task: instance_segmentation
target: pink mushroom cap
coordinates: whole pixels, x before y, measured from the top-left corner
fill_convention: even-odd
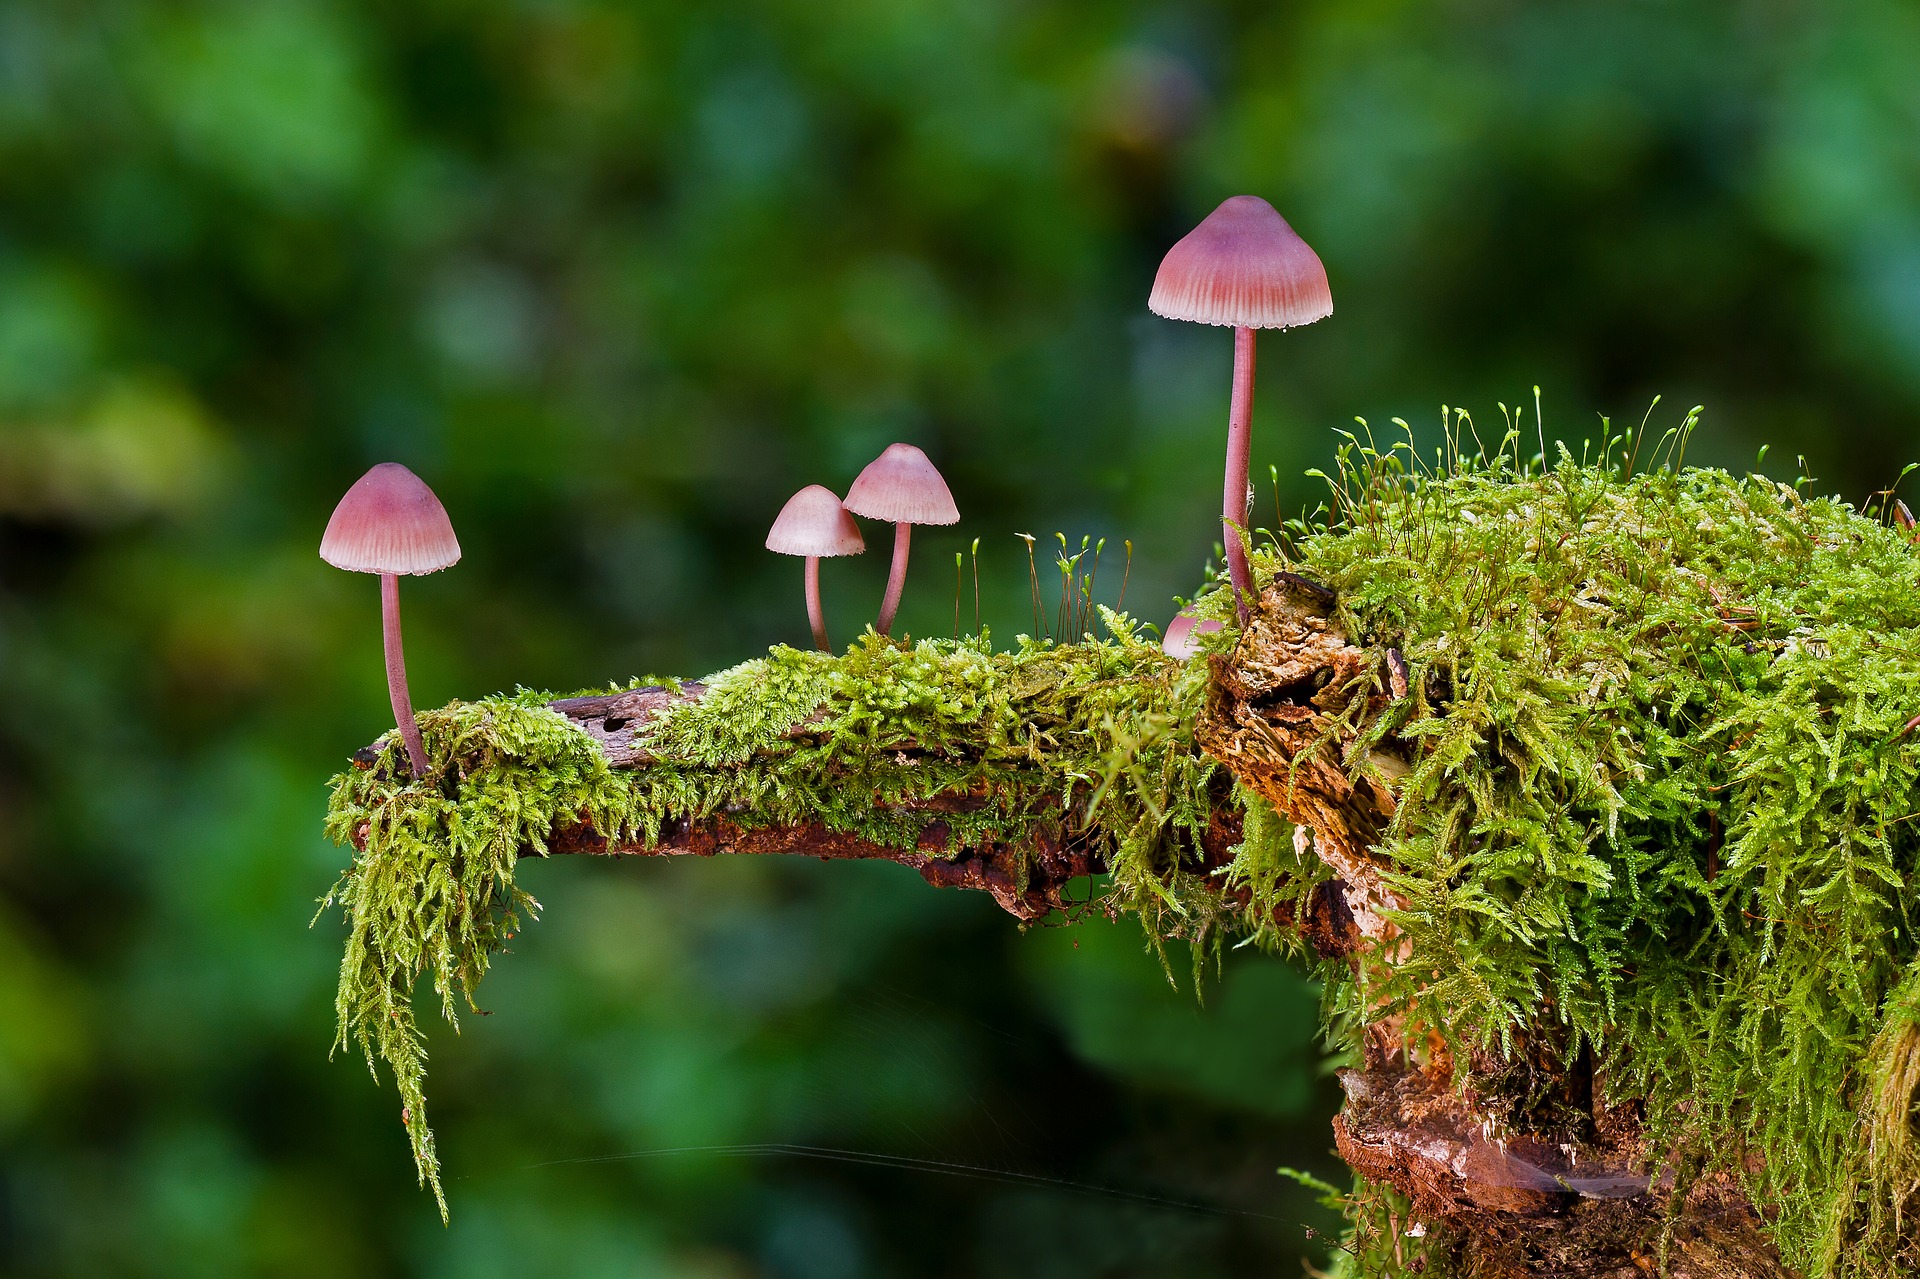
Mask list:
[[[1168,251],[1159,267],[1148,304],[1152,312],[1170,318],[1208,324],[1254,328],[1286,328],[1313,322],[1332,314],[1332,299],[1324,266],[1318,256],[1267,201],[1254,195],[1232,196]]]
[[[893,443],[860,473],[846,495],[844,507],[860,516],[897,524],[948,525],[959,521],[959,513],[945,481],[923,451],[909,444]]]
[[[405,466],[389,462],[375,465],[348,490],[335,508],[324,533],[319,554],[327,563],[345,570],[380,574],[423,575],[444,569],[459,561],[462,552],[444,507],[431,489]]]
[[[1198,651],[1197,635],[1221,631],[1223,623],[1210,619],[1197,619],[1183,610],[1171,620],[1164,632],[1162,646],[1164,653],[1184,661]]]
[[[766,539],[766,549],[785,555],[815,557],[835,557],[864,553],[865,546],[859,527],[838,496],[823,486],[810,484],[792,496],[779,513]]]

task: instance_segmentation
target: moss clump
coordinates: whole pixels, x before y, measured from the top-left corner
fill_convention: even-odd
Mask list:
[[[1334,1039],[1357,1052],[1360,1022],[1401,1012],[1412,1043],[1435,1031],[1459,1059],[1592,1057],[1611,1097],[1643,1105],[1650,1151],[1681,1170],[1742,1178],[1789,1264],[1812,1276],[1893,1276],[1920,1266],[1914,1102],[1920,1075],[1920,951],[1909,906],[1920,869],[1920,742],[1902,730],[1920,706],[1920,553],[1905,534],[1846,505],[1759,477],[1677,467],[1633,475],[1610,445],[1600,461],[1524,467],[1507,454],[1421,471],[1406,452],[1349,451],[1331,511],[1253,556],[1259,572],[1289,569],[1336,588],[1338,621],[1354,641],[1402,652],[1410,679],[1405,700],[1354,698],[1340,731],[1355,769],[1382,743],[1411,757],[1377,858],[1404,906],[1394,958],[1324,966]],[[421,717],[436,771],[418,784],[394,777],[398,754],[337,779],[328,830],[362,848],[334,891],[351,924],[339,995],[339,1036],[395,1070],[423,1179],[438,1183],[421,1093],[425,1057],[410,1000],[428,970],[450,1020],[510,932],[537,907],[515,884],[515,861],[559,824],[585,819],[615,840],[649,841],[667,818],[726,812],[746,826],[811,821],[905,849],[922,831],[909,801],[962,789],[984,797],[978,810],[945,815],[955,846],[990,839],[1019,846],[1072,812],[1114,866],[1110,904],[1139,912],[1153,937],[1242,935],[1297,948],[1272,913],[1329,876],[1270,807],[1245,795],[1246,835],[1226,878],[1244,893],[1213,892],[1179,856],[1205,826],[1218,779],[1192,736],[1206,701],[1206,663],[1173,664],[1110,613],[1107,639],[1076,644],[863,641],[837,657],[782,649],[714,677],[704,698],[662,715],[646,731],[659,763],[621,773],[535,693],[454,706]],[[1226,619],[1232,604],[1215,590],[1198,607]]]
[[[321,912],[338,902],[347,917],[348,933],[336,997],[337,1049],[358,1045],[372,1070],[378,1056],[394,1073],[412,1148],[423,1183],[430,1182],[444,1220],[446,1208],[423,1092],[427,1054],[414,1014],[413,993],[418,977],[430,970],[444,1017],[458,1028],[458,1003],[474,1008],[473,996],[492,959],[525,919],[537,918],[538,902],[516,885],[514,870],[523,849],[543,853],[554,825],[584,819],[616,829],[627,813],[627,797],[594,743],[531,693],[470,704],[458,703],[419,717],[434,767],[424,779],[412,780],[397,734],[390,735],[373,766],[336,776],[325,830],[336,843],[360,846],[351,864],[321,902]]]
[[[1406,449],[1384,455],[1356,448],[1344,459],[1333,523],[1295,527],[1290,557],[1269,548],[1260,567],[1290,567],[1338,590],[1338,617],[1354,640],[1403,652],[1412,695],[1351,728],[1354,759],[1388,737],[1407,744],[1413,760],[1378,855],[1402,899],[1403,954],[1330,975],[1349,1023],[1389,1008],[1406,1013],[1410,1041],[1436,1030],[1463,1061],[1471,1048],[1506,1057],[1520,1041],[1568,1062],[1589,1049],[1614,1095],[1644,1099],[1651,1149],[1745,1179],[1788,1263],[1809,1275],[1895,1275],[1920,1265],[1910,1201],[1920,1177],[1911,1124],[1920,1057],[1912,900],[1920,865],[1920,744],[1902,730],[1920,706],[1920,552],[1906,534],[1841,503],[1762,478],[1694,468],[1630,475],[1620,459],[1585,466],[1566,454],[1545,473],[1502,457],[1414,475]]]
[[[338,1047],[356,1046],[394,1072],[419,1172],[446,1211],[423,1093],[426,1056],[411,999],[416,980],[430,971],[444,1017],[455,1024],[495,954],[539,905],[515,883],[519,855],[545,852],[550,832],[583,820],[614,841],[652,843],[666,820],[719,814],[746,828],[813,822],[887,846],[913,849],[930,821],[944,821],[951,849],[992,841],[1025,848],[1049,825],[1091,840],[1113,871],[1112,902],[1151,918],[1156,936],[1204,933],[1220,908],[1182,857],[1208,823],[1214,764],[1199,753],[1190,732],[1206,689],[1204,675],[1168,659],[1123,616],[1106,612],[1107,638],[1063,646],[1021,638],[1013,652],[994,652],[985,639],[899,644],[871,634],[838,656],[782,648],[709,678],[705,694],[652,720],[643,740],[658,762],[632,770],[611,770],[594,742],[532,692],[449,706],[419,717],[434,769],[413,782],[391,740],[371,766],[336,776],[327,827],[330,837],[359,850],[322,905],[341,904],[350,927],[337,995]],[[917,813],[911,802],[958,791],[979,797],[966,812]]]

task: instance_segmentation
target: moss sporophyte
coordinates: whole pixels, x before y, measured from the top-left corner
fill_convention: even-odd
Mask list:
[[[1333,1047],[1355,1062],[1368,1025],[1463,1062],[1590,1057],[1597,1087],[1642,1115],[1649,1175],[1733,1177],[1760,1208],[1785,1262],[1809,1276],[1899,1275],[1920,1263],[1913,1101],[1920,1074],[1920,967],[1910,904],[1920,865],[1920,735],[1901,731],[1920,706],[1920,549],[1867,510],[1762,477],[1691,468],[1633,474],[1617,459],[1528,468],[1508,455],[1421,468],[1406,454],[1354,450],[1333,481],[1332,512],[1253,552],[1255,582],[1286,572],[1331,591],[1330,620],[1369,660],[1327,739],[1356,783],[1369,774],[1393,799],[1366,855],[1380,882],[1388,944],[1319,963]],[[1307,958],[1295,921],[1333,871],[1268,800],[1280,791],[1200,746],[1211,702],[1248,659],[1230,591],[1216,585],[1192,609],[1227,628],[1201,639],[1203,660],[1171,660],[1126,617],[1103,610],[1104,638],[993,651],[984,638],[899,644],[870,633],[841,655],[781,649],[719,675],[645,724],[637,765],[614,769],[598,744],[532,692],[452,705],[419,717],[433,767],[412,781],[395,742],[335,779],[328,833],[357,851],[325,903],[341,903],[349,924],[338,995],[338,1038],[394,1071],[421,1177],[439,1191],[412,988],[428,972],[450,1022],[507,936],[539,908],[518,882],[520,857],[582,822],[614,841],[644,847],[670,822],[721,813],[746,828],[815,822],[891,848],[922,848],[933,796],[965,794],[977,802],[940,808],[948,849],[1073,839],[1091,844],[1108,870],[1100,906],[1139,915],[1152,939],[1187,938],[1202,950],[1245,940]],[[1210,865],[1190,855],[1223,807],[1242,824],[1230,860]],[[1395,1200],[1371,1192],[1350,1199],[1364,1240]]]

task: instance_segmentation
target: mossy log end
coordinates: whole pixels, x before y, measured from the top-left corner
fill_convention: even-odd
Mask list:
[[[1414,1221],[1451,1239],[1450,1259],[1462,1274],[1482,1279],[1558,1276],[1637,1277],[1656,1271],[1681,1279],[1786,1279],[1791,1273],[1764,1234],[1759,1214],[1729,1177],[1697,1180],[1681,1198],[1646,1176],[1649,1152],[1632,1106],[1597,1100],[1589,1061],[1518,1072],[1505,1060],[1458,1061],[1437,1042],[1410,1052],[1399,1017],[1386,1015],[1362,1027],[1363,1067],[1339,1072],[1347,1103],[1333,1124],[1337,1152],[1361,1176],[1391,1186],[1410,1203]],[[1395,962],[1399,931],[1387,916],[1406,907],[1372,850],[1396,809],[1395,783],[1409,773],[1409,747],[1389,740],[1365,747],[1366,767],[1353,765],[1355,725],[1377,720],[1385,702],[1407,698],[1405,660],[1397,649],[1354,644],[1334,616],[1332,591],[1284,572],[1264,594],[1232,653],[1214,658],[1214,687],[1197,739],[1250,790],[1295,824],[1296,837],[1337,873],[1342,952],[1357,973],[1367,957]]]

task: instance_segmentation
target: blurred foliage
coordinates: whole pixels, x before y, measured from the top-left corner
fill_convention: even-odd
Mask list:
[[[1230,345],[1221,332],[1152,319],[1142,305],[1159,253],[1226,194],[1268,196],[1327,260],[1335,317],[1264,341],[1254,469],[1278,466],[1290,515],[1351,414],[1432,421],[1441,400],[1491,410],[1544,387],[1550,428],[1584,435],[1593,410],[1636,421],[1653,395],[1710,408],[1691,460],[1745,464],[1763,440],[1855,498],[1898,472],[1920,397],[1920,16],[1907,4],[1438,3],[737,3],[12,0],[0,8],[0,1225],[7,1274],[1119,1275],[1293,1273],[1311,1198],[1271,1175],[1277,1163],[1326,1167],[1328,1091],[1311,1066],[1309,991],[1257,960],[1234,966],[1189,1035],[1150,1030],[1192,1011],[1123,936],[1021,935],[985,901],[932,892],[896,867],[542,865],[527,878],[551,911],[489,991],[498,1017],[434,1040],[437,1120],[459,1211],[449,1233],[414,1189],[385,1090],[324,1053],[337,934],[303,926],[341,858],[319,835],[325,777],[384,725],[374,583],[325,569],[313,552],[332,501],[374,460],[402,460],[436,486],[468,559],[407,593],[416,700],[718,668],[805,633],[796,566],[759,550],[766,523],[800,484],[844,485],[889,440],[918,442],[945,468],[965,519],[920,537],[902,625],[941,634],[952,624],[948,557],[979,535],[985,620],[1008,635],[1030,617],[1018,531],[1133,538],[1130,602],[1151,616],[1197,580],[1212,535]],[[949,1159],[1265,1214],[1222,1217],[1079,1192],[778,1155],[686,1154],[555,1164],[616,1151],[781,1142]],[[827,566],[827,603],[843,634],[878,595],[885,555]]]

